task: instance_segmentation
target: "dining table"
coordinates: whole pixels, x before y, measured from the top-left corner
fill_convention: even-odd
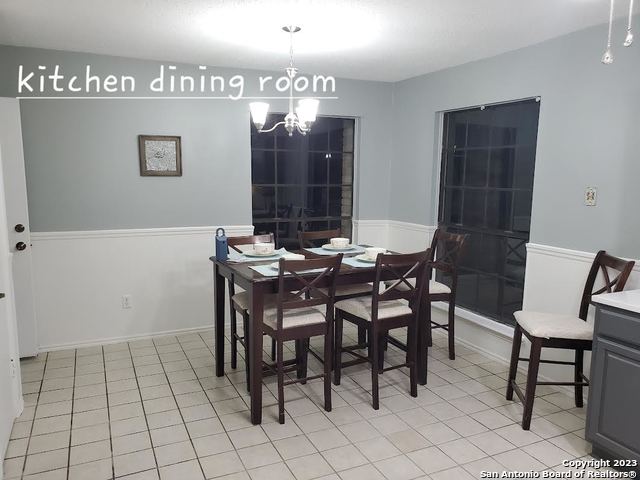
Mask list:
[[[263,315],[265,295],[278,292],[278,275],[270,276],[262,274],[249,267],[260,265],[268,265],[274,261],[236,262],[229,260],[219,260],[214,255],[210,258],[214,271],[214,348],[216,377],[225,376],[225,320],[226,280],[231,281],[248,292],[250,298],[249,305],[250,316],[249,329],[245,334],[249,360],[249,382],[251,422],[255,425],[260,424],[262,420],[263,341]],[[374,282],[376,274],[375,263],[368,263],[357,267],[345,264],[344,259],[336,279],[336,285],[341,286]],[[427,346],[424,331],[426,319],[423,308],[419,322],[419,333],[417,361],[418,383],[426,384],[427,369],[426,364]],[[301,288],[301,282],[290,276],[284,278],[284,290],[295,291]],[[303,253],[308,258],[317,258],[315,254],[305,249],[294,253]],[[387,273],[382,276],[380,280],[396,280]],[[344,258],[354,257],[355,253],[343,252]],[[316,286],[327,286],[328,280],[323,279]]]

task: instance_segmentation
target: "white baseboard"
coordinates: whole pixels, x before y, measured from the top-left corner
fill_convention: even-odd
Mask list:
[[[200,333],[213,330],[212,321],[211,324],[198,327],[144,333],[126,336],[93,339],[76,343],[69,343],[53,345],[43,345],[38,348],[40,353],[62,350],[75,349],[82,348],[134,341],[160,337],[182,335],[192,333]]]
[[[213,304],[213,268],[209,259],[214,253],[215,226],[196,227],[65,232],[36,232],[32,233],[34,282],[38,341],[41,350],[48,350],[120,341],[171,332],[184,332],[200,329],[212,320]],[[248,235],[253,234],[253,225],[224,226],[227,236]],[[131,295],[132,309],[122,309],[122,295]]]

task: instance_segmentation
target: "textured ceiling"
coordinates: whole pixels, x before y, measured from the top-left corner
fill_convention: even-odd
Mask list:
[[[279,27],[293,22],[303,29],[295,38],[296,64],[305,72],[361,79],[395,81],[513,50],[607,21],[609,1],[602,0],[259,0],[0,0],[0,44],[17,45],[219,66],[268,69],[279,69],[285,66],[288,55],[288,36]],[[623,17],[626,6],[618,2],[618,15]]]

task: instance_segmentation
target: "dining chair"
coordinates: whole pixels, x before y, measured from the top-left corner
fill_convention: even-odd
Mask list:
[[[375,410],[379,410],[379,388],[378,375],[386,371],[408,367],[410,375],[410,395],[417,397],[417,372],[418,324],[423,294],[425,290],[427,268],[430,252],[426,251],[410,254],[379,254],[376,261],[374,289],[372,295],[344,300],[335,303],[335,359],[334,384],[341,385],[342,351],[357,358],[348,365],[367,362],[371,364],[372,386],[372,403]],[[408,348],[405,363],[385,368],[381,361],[384,349],[384,343],[389,330],[407,327]],[[345,320],[367,330],[370,346],[369,355],[365,356],[352,350],[342,349],[343,331],[343,324]],[[380,288],[384,277],[390,277],[384,289]]]
[[[506,400],[513,400],[514,391],[523,404],[522,429],[529,430],[532,416],[536,385],[555,385],[574,386],[575,402],[576,407],[583,407],[583,387],[589,386],[589,381],[583,372],[583,352],[592,350],[593,323],[587,321],[588,310],[592,297],[599,294],[622,291],[636,262],[613,257],[602,250],[597,253],[589,271],[581,299],[578,316],[521,310],[513,313],[516,321],[506,395]],[[537,382],[540,363],[574,366],[574,382]],[[540,358],[542,348],[568,349],[575,351],[575,361],[544,360]],[[529,361],[525,394],[515,382],[519,361]],[[529,358],[520,358],[520,352],[523,333],[531,343]],[[604,284],[601,288],[595,289],[595,283],[601,273]],[[612,279],[610,274],[618,274]]]
[[[278,291],[275,304],[264,310],[263,331],[276,341],[276,368],[278,392],[278,417],[281,424],[285,423],[284,404],[284,386],[320,378],[324,378],[324,409],[331,412],[331,368],[335,285],[342,259],[341,255],[301,260],[287,260],[281,257],[279,265]],[[285,382],[284,374],[293,371],[300,373],[299,365],[290,366],[285,369],[283,354],[285,341],[307,341],[314,336],[324,336],[324,373],[307,377],[306,370],[303,378],[291,379]],[[301,286],[298,291],[288,293],[284,280],[295,279]],[[318,288],[318,284],[327,283],[326,290]],[[308,275],[314,271],[313,277]]]
[[[331,238],[342,237],[341,229],[331,229],[333,230],[313,231],[302,231],[298,232],[298,236],[300,249],[319,247],[329,242]],[[335,294],[336,301],[352,298],[365,295],[371,295],[374,284],[368,283],[363,284],[353,284],[337,286]],[[358,328],[358,348],[366,348],[367,339],[366,338],[366,330]]]
[[[455,361],[455,311],[458,276],[457,272],[459,260],[464,248],[467,235],[450,233],[438,228],[434,233],[429,251],[431,251],[428,268],[428,294],[424,294],[425,310],[424,314],[427,346],[432,346],[432,330],[439,329],[447,330],[449,358]],[[448,302],[448,316],[447,323],[441,324],[432,320],[431,313],[431,303],[440,301]],[[388,342],[406,351],[407,346],[394,337],[389,337]],[[448,277],[448,284],[443,283],[431,277],[438,273],[443,277]]]
[[[249,366],[248,351],[246,343],[246,334],[249,330],[249,322],[250,316],[249,307],[250,303],[249,292],[244,291],[236,293],[233,277],[228,280],[228,289],[230,301],[231,357],[231,369],[237,369],[237,346],[239,342],[245,349],[245,367],[248,386]],[[231,237],[228,238],[228,247],[237,252],[242,253],[252,248],[255,243],[274,243],[274,236],[272,232],[268,234]],[[243,320],[243,335],[238,335],[236,313],[240,314]],[[265,298],[265,307],[274,304],[276,300],[275,295],[267,295]],[[271,352],[272,359],[275,359],[276,348],[275,341],[272,341]]]

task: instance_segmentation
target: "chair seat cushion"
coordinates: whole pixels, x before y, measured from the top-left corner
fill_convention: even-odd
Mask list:
[[[232,297],[232,301],[239,309],[249,311],[249,304],[250,300],[249,293],[250,292],[244,291],[236,294]],[[264,297],[264,306],[265,310],[275,305],[277,301],[277,294],[266,294]],[[297,296],[291,293],[286,295],[284,300],[290,300]]]
[[[371,322],[372,306],[372,296],[366,296],[343,300],[336,302],[334,306],[336,310],[341,310]],[[378,318],[381,319],[410,314],[413,313],[406,300],[392,300],[390,301],[379,302],[378,307]]]
[[[450,287],[442,283],[438,282],[434,280],[429,280],[429,294],[447,294],[451,293]],[[403,283],[402,283],[396,288],[401,291],[408,290],[408,287]],[[416,280],[416,278],[408,279],[409,283],[414,286],[416,285]],[[390,285],[394,282],[392,281],[385,282],[388,287]]]
[[[304,308],[292,310],[285,310],[283,317],[283,329],[305,326],[324,323],[325,321],[325,313],[321,308],[327,309],[324,307],[310,307],[308,308]],[[277,329],[277,307],[272,307],[268,309],[265,309],[263,323],[275,330]]]
[[[514,316],[520,327],[532,336],[544,338],[556,338],[586,340],[592,340],[593,336],[593,325],[575,316],[531,311],[515,311]]]
[[[357,284],[336,286],[335,297],[337,298],[343,296],[355,295],[360,294],[371,294],[373,288],[373,284],[369,283],[363,284]],[[324,294],[328,294],[328,288],[319,288],[318,290],[322,291]]]

